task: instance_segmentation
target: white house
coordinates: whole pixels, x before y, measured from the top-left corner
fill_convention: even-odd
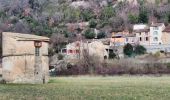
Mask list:
[[[150,27],[150,45],[158,45],[163,44],[162,39],[162,37],[163,33],[162,35],[164,28],[165,30],[165,26],[164,23],[152,23]]]

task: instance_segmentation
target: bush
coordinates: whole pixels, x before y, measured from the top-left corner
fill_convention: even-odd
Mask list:
[[[133,46],[132,45],[128,43],[128,44],[125,45],[123,50],[124,54],[128,56],[129,57],[131,57],[133,53]]]
[[[90,64],[88,66],[85,61],[82,61],[82,60],[73,65],[68,64],[68,67],[64,68],[60,69],[62,70],[57,70],[56,74],[59,75],[86,75],[90,74],[95,75],[105,75],[103,76],[110,75],[119,75],[126,74],[135,75],[154,74],[152,75],[168,74],[170,71],[169,64],[164,64],[155,62],[141,63],[135,63],[135,59],[131,59],[117,60],[106,61],[102,62],[100,61],[96,62],[96,61],[93,57],[93,60],[87,62]]]
[[[95,38],[95,34],[91,29],[87,29],[85,32],[85,34],[84,34],[86,39],[91,39]]]
[[[135,24],[138,23],[138,16],[136,15],[129,14],[128,17],[128,19],[131,24]]]
[[[58,54],[58,60],[63,60],[64,56],[62,54]]]
[[[97,34],[97,38],[99,39],[107,37],[106,36],[105,32],[101,32]]]
[[[161,55],[161,53],[159,52],[157,52],[154,54],[153,55],[155,58],[159,58]]]
[[[115,11],[112,6],[108,6],[106,7],[105,7],[102,9],[100,18],[103,19],[107,19],[107,20],[112,17],[115,16]]]
[[[136,46],[134,51],[136,55],[141,55],[146,53],[146,48],[140,45],[138,45]]]
[[[96,28],[97,24],[97,21],[93,19],[91,20],[90,20],[89,24],[90,28]]]
[[[168,15],[168,21],[170,24],[170,12]]]
[[[94,19],[94,16],[93,11],[87,10],[85,10],[81,12],[81,15],[84,21],[88,21],[92,19],[93,17]]]
[[[148,23],[149,17],[148,19],[148,14],[146,10],[147,9],[141,8],[139,14],[139,23]]]

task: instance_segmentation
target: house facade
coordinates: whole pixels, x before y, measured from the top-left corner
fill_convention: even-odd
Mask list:
[[[5,82],[10,83],[33,83],[31,84],[38,83],[47,83],[49,78],[48,71],[49,73],[49,65],[48,50],[48,46],[49,38],[33,35],[28,34],[24,34],[7,32],[3,32],[2,35],[2,57],[3,55],[2,62],[2,78]]]
[[[163,29],[164,31],[165,27],[164,23],[152,23],[152,25],[150,27],[150,45],[159,45],[163,44],[162,37],[164,34],[163,33]]]

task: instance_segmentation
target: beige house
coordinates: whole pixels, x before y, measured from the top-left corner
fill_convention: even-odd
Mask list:
[[[10,83],[44,83],[48,82],[49,63],[48,54],[48,46],[49,38],[33,35],[16,33],[4,32],[2,34],[2,57],[3,55],[2,64],[2,78],[5,82]]]
[[[0,66],[0,77],[2,74],[2,68]]]
[[[170,44],[170,26],[167,26],[163,31],[162,38],[161,36],[163,44],[167,44],[165,45]]]
[[[134,33],[136,34],[136,38],[139,40],[135,42],[137,42],[137,44],[144,45],[150,45],[150,39],[151,41],[150,37],[151,38],[150,36],[149,29],[145,28],[147,29],[143,29],[135,30]]]

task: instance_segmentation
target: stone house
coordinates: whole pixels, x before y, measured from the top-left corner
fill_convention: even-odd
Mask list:
[[[70,44],[66,45],[66,48],[64,48],[61,50],[61,54],[65,55],[65,59],[68,60],[73,60],[82,58],[84,53],[86,52],[89,54],[87,55],[93,56],[97,56],[99,59],[104,60],[104,57],[108,57],[108,53],[107,53],[105,45],[100,41],[85,42],[81,41],[75,41],[77,42],[69,43]]]
[[[165,45],[170,44],[170,26],[167,26],[163,31],[162,35],[163,33],[162,38],[162,40],[163,44],[167,44]]]
[[[140,24],[138,25],[134,25],[133,33],[136,35],[136,39],[137,38],[140,45],[159,45],[164,44],[162,40],[164,38],[162,38],[164,34],[163,33],[163,29],[164,31],[165,27],[164,23],[153,23],[149,26]]]
[[[2,74],[2,67],[0,67],[0,77]]]
[[[140,44],[139,43],[139,41],[137,37],[136,38],[136,34],[128,34],[126,37],[126,43],[125,41],[126,45],[128,43],[132,45]]]
[[[138,44],[143,45],[150,45],[150,34],[149,29],[145,28],[145,29],[134,30],[133,33],[137,36],[135,37],[139,40],[138,41],[137,40]]]
[[[48,46],[49,38],[45,37],[27,34],[13,33],[7,32],[3,32],[2,35],[2,78],[5,82],[10,83],[33,83],[31,84],[38,83],[44,83],[48,82],[49,70],[49,65],[48,50]]]

